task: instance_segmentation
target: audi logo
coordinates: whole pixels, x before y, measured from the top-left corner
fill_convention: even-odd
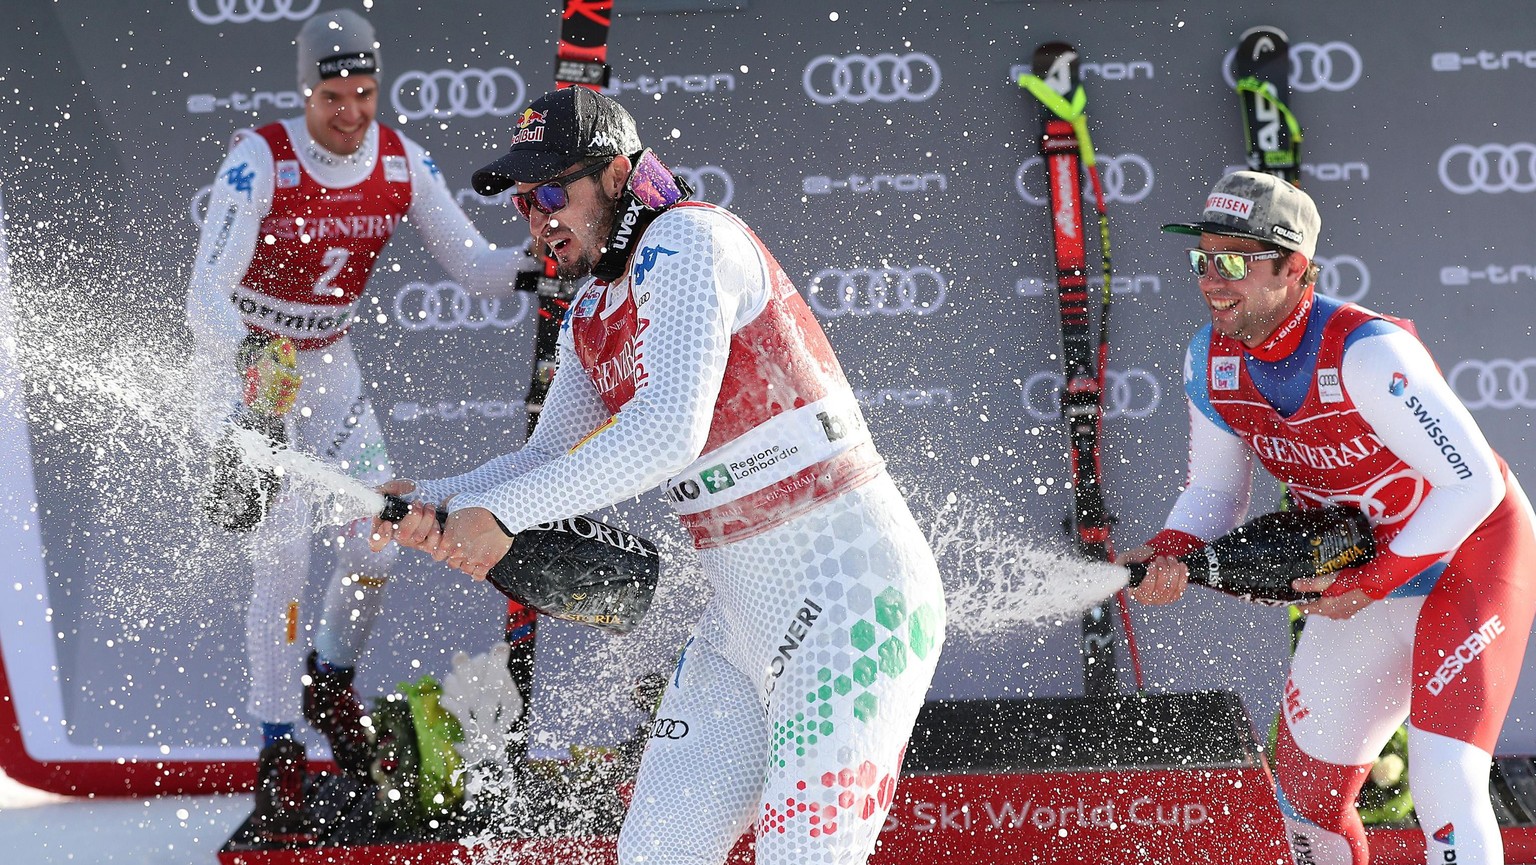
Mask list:
[[[1316,256],[1313,261],[1320,267],[1316,288],[1324,294],[1345,302],[1358,302],[1368,294],[1370,287],[1370,273],[1365,264],[1358,258],[1350,255],[1340,255],[1331,257]]]
[[[1441,155],[1438,165],[1439,178],[1442,184],[1453,193],[1465,195],[1481,192],[1495,194],[1505,192],[1529,193],[1536,190],[1536,144],[1520,142],[1509,145],[1493,143],[1480,145],[1456,144],[1449,148]]]
[[[1296,43],[1290,47],[1290,66],[1288,79],[1290,88],[1298,92],[1313,92],[1324,90],[1339,92],[1350,89],[1358,82],[1363,72],[1363,62],[1359,53],[1351,44],[1341,41],[1332,41],[1322,44],[1307,42]],[[1223,63],[1223,74],[1229,88],[1236,88],[1234,68],[1236,48],[1228,50]]]
[[[510,116],[522,105],[526,94],[526,85],[518,73],[508,67],[497,67],[487,70],[475,69],[422,71],[412,70],[399,77],[391,92],[391,102],[397,113],[411,121],[430,117],[438,119],[454,117]]]
[[[849,315],[863,317],[878,314],[889,316],[908,314],[924,316],[937,312],[945,303],[949,283],[946,277],[930,266],[904,268],[888,266],[876,269],[864,268],[845,270],[827,268],[817,272],[808,283],[807,298],[810,306],[821,316],[833,318]]]
[[[1526,358],[1522,360],[1500,359],[1487,360],[1469,359],[1461,361],[1453,367],[1447,377],[1450,386],[1468,409],[1492,409],[1507,410],[1519,408],[1536,408],[1536,391],[1532,391],[1530,386],[1536,379],[1536,358]]]
[[[681,167],[672,167],[673,173],[683,178],[694,188],[696,198],[727,208],[734,197],[734,182],[732,176],[721,167],[706,165],[695,168]]]
[[[811,60],[804,69],[802,78],[805,91],[812,101],[822,105],[830,105],[842,102],[859,104],[871,101],[890,103],[898,101],[919,102],[926,101],[936,94],[941,82],[940,67],[930,55],[915,52],[903,55],[884,52],[871,56],[856,54],[841,57],[822,55]]]
[[[296,8],[294,0],[225,0],[188,0],[188,7],[194,18],[203,24],[212,25],[223,23],[244,24],[252,21],[271,22],[282,20],[298,21],[307,19],[317,11],[321,0],[312,0],[301,8]],[[204,11],[204,6],[213,6],[214,12]]]
[[[516,311],[509,315],[503,315],[501,298],[488,297],[474,298],[462,287],[452,282],[425,283],[413,281],[401,288],[394,298],[394,309],[400,325],[411,331],[499,328],[504,330],[514,327],[527,317],[531,305],[526,293],[518,293]]]
[[[1161,403],[1161,387],[1155,376],[1144,369],[1133,368],[1123,371],[1105,370],[1104,419],[1119,417],[1145,418],[1153,414]],[[1066,378],[1061,371],[1043,370],[1032,375],[1022,385],[1022,403],[1026,412],[1036,420],[1045,421],[1059,420],[1061,411],[1061,393]]]
[[[685,721],[676,719],[656,718],[652,724],[651,731],[652,737],[676,740],[684,738],[689,733],[689,726]]]
[[[1099,156],[1096,161],[1106,202],[1136,203],[1145,199],[1151,193],[1155,180],[1154,172],[1149,160],[1137,153],[1128,153],[1118,156]],[[1049,204],[1049,194],[1036,193],[1026,185],[1025,177],[1038,178],[1043,185],[1046,179],[1041,156],[1033,156],[1020,165],[1016,172],[1015,183],[1018,194],[1031,205],[1042,206]]]
[[[1427,492],[1426,482],[1422,475],[1411,469],[1385,475],[1372,482],[1359,494],[1330,493],[1326,496],[1297,486],[1291,486],[1292,493],[1300,498],[1321,506],[1333,504],[1353,507],[1364,513],[1373,526],[1395,525],[1411,516]],[[1401,505],[1394,509],[1388,505],[1388,501],[1403,501]],[[1403,484],[1409,485],[1411,493],[1403,497]],[[1388,487],[1398,487],[1389,492]]]

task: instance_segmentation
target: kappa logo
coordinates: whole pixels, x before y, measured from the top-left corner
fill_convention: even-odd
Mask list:
[[[634,279],[636,287],[643,284],[647,275],[656,264],[660,255],[672,256],[678,253],[658,245],[642,248],[640,255],[640,260],[634,268]]]
[[[600,147],[616,150],[618,149],[618,145],[610,136],[603,132],[597,132],[594,136],[590,143],[589,147],[595,148]]]

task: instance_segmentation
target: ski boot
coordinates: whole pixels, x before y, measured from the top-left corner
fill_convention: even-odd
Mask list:
[[[307,657],[302,702],[303,715],[310,724],[326,736],[337,764],[346,775],[364,781],[370,780],[370,767],[374,754],[371,720],[352,686],[356,670],[348,668],[322,672],[318,670],[317,652],[311,651]]]
[[[254,808],[250,824],[257,841],[265,846],[296,847],[313,845],[318,839],[317,829],[305,807],[304,785],[307,773],[307,761],[304,745],[292,739],[282,738],[263,748],[259,755]]]

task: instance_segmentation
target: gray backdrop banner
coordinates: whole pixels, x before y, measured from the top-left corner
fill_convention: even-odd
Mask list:
[[[1453,386],[1516,474],[1535,479],[1536,343],[1532,343],[1536,210],[1536,37],[1527,0],[1333,2],[851,2],[835,12],[811,0],[619,0],[612,31],[613,87],[661,158],[751,224],[784,264],[830,334],[895,475],[929,521],[952,499],[982,531],[1060,547],[1068,506],[1058,330],[1036,104],[1011,81],[1038,44],[1062,38],[1078,46],[1109,206],[1117,272],[1103,461],[1118,547],[1133,546],[1158,530],[1185,474],[1186,411],[1179,376],[1186,339],[1208,319],[1174,239],[1158,234],[1160,223],[1194,216],[1212,181],[1243,158],[1229,62],[1240,32],[1259,24],[1279,25],[1293,40],[1292,106],[1306,130],[1304,184],[1323,212],[1322,291],[1413,319]],[[248,756],[242,627],[248,584],[240,552],[205,536],[188,504],[196,477],[170,434],[111,394],[82,397],[80,370],[168,363],[186,342],[180,310],[208,191],[233,130],[299,114],[292,41],[303,19],[321,8],[355,7],[378,27],[384,71],[379,117],[428,148],[470,217],[496,243],[521,243],[527,229],[506,202],[473,194],[469,174],[505,149],[516,111],[550,86],[558,21],[545,4],[483,0],[414,4],[287,0],[10,1],[0,37],[0,147],[21,376],[30,417],[31,478],[11,477],[1,531],[41,540],[42,558],[9,563],[0,638],[8,671],[57,694],[15,694],[30,750],[57,758]],[[354,334],[395,461],[406,477],[454,473],[520,444],[535,310],[525,301],[468,302],[408,230],[391,243],[370,285],[369,318]],[[658,493],[603,514],[668,545],[667,588],[652,623],[627,641],[551,625],[540,639],[540,743],[611,740],[635,723],[627,686],[640,672],[669,669],[704,589]],[[1278,706],[1287,646],[1283,614],[1197,591],[1175,607],[1132,610],[1151,690],[1233,688],[1263,729]],[[443,674],[454,649],[482,651],[500,637],[503,603],[493,591],[407,553],[358,680],[368,694],[424,673]],[[1072,695],[1082,688],[1076,621],[991,627],[973,572],[946,574],[962,601],[930,698]],[[1518,694],[1499,749],[1536,752],[1536,688]]]

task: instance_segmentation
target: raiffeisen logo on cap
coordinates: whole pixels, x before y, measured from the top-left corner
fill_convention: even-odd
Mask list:
[[[1252,200],[1235,196],[1223,194],[1213,194],[1208,197],[1205,207],[1206,212],[1213,211],[1238,217],[1246,220],[1251,217],[1254,205]]]
[[[543,113],[535,111],[530,108],[525,110],[519,117],[517,125],[517,132],[513,135],[512,146],[528,141],[542,141],[544,137],[546,115]]]

